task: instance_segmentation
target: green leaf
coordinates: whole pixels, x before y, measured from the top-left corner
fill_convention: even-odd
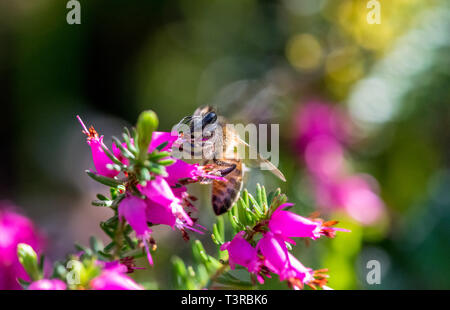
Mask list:
[[[168,166],[173,164],[174,162],[175,164],[175,160],[173,159],[166,159],[158,161],[158,164],[165,166]]]
[[[124,231],[123,235],[125,240],[127,244],[131,249],[135,249],[136,248],[135,244],[125,231]]]
[[[215,238],[216,242],[217,240],[216,244],[222,245],[224,241],[223,240],[219,231],[216,222],[213,226],[213,238],[214,236],[213,240],[213,242]]]
[[[206,263],[210,262],[209,261],[209,259],[208,255],[207,255],[202,243],[198,240],[195,240],[192,246],[193,255],[197,262]]]
[[[170,153],[166,151],[162,152],[156,152],[154,151],[149,155],[148,159],[155,162],[166,157],[170,156]],[[167,143],[166,141],[165,143]]]
[[[147,181],[148,181],[152,178],[151,177],[149,170],[146,168],[144,167],[140,169],[140,180]]]
[[[166,141],[164,142],[157,147],[156,146],[156,150],[160,151],[159,152],[168,145],[168,141]]]
[[[103,195],[102,194],[98,194],[96,195],[99,200],[108,201],[109,199]]]
[[[101,145],[102,148],[105,153],[108,157],[110,159],[117,165],[121,168],[123,167],[123,163],[109,151],[109,150],[105,145]]]
[[[93,248],[94,252],[97,252],[102,251],[104,247],[100,240],[93,236],[91,236],[89,240],[90,246],[92,250]]]
[[[261,187],[262,195],[262,202],[263,212],[265,215],[268,211],[268,204],[266,191],[264,186]]]
[[[99,200],[95,200],[91,202],[93,206],[102,207],[108,207],[112,206],[113,202],[114,201],[107,200],[109,201]]]
[[[118,138],[113,136],[112,138],[117,147],[120,149],[122,155],[128,159],[130,159],[134,160],[135,158],[134,154],[129,151],[128,149],[123,146],[121,142]]]
[[[263,211],[259,204],[251,194],[248,194],[248,198],[252,204],[253,210],[255,210],[257,216],[260,217],[263,215]]]
[[[112,187],[116,187],[122,183],[118,181],[118,180],[100,175],[92,172],[88,170],[86,170],[86,172],[91,178],[100,183],[104,185]]]
[[[106,253],[110,252],[114,247],[115,246],[115,242],[113,240],[112,242],[105,246],[106,247],[102,250]]]

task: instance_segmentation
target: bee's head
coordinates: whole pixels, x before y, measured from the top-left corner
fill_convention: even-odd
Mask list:
[[[192,140],[196,131],[199,132],[201,129],[202,135],[202,139],[209,139],[214,136],[214,131],[216,130],[218,117],[214,110],[210,107],[198,108],[193,115],[184,117],[179,123],[179,125],[185,125],[189,126]]]

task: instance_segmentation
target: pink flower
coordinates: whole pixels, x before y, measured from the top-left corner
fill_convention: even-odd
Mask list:
[[[326,275],[322,274],[325,270],[321,270],[315,271],[302,265],[293,255],[288,252],[284,239],[280,235],[276,235],[268,231],[258,243],[257,247],[261,252],[264,257],[264,265],[272,272],[278,275],[281,281],[288,281],[290,286],[296,289],[302,289],[305,284],[309,285],[315,288],[315,285],[322,286],[326,283]]]
[[[43,244],[43,240],[37,231],[31,220],[11,210],[7,207],[5,208],[4,203],[0,203],[0,290],[21,289],[21,287],[17,281],[17,277],[29,281],[29,278],[24,269],[18,260],[17,255],[17,245],[20,243],[25,243],[31,246],[38,254],[42,248]]]
[[[169,151],[174,143],[178,138],[178,133],[174,132],[160,132],[156,131],[152,133],[152,139],[150,144],[148,150],[149,153],[153,152],[155,149],[167,141],[167,145],[162,148],[161,151]]]
[[[385,207],[383,202],[376,192],[375,188],[370,181],[372,177],[363,175],[354,175],[336,180],[332,182],[324,182],[318,181],[316,185],[316,194],[319,198],[318,200],[321,205],[344,209],[350,216],[362,224],[366,225],[370,225],[378,221],[383,215],[385,211]]]
[[[304,150],[307,144],[318,137],[323,136],[333,138],[337,140],[346,141],[349,137],[347,129],[344,125],[345,121],[344,117],[336,108],[329,104],[327,104],[317,101],[313,101],[301,107],[296,115],[295,122],[295,131],[298,135],[298,140],[297,140],[300,150]]]
[[[346,167],[345,163],[343,147],[333,138],[322,136],[313,140],[306,145],[305,154],[305,160],[307,167],[311,174],[313,174],[316,179],[325,180],[335,179],[345,174]]]
[[[127,195],[121,202],[119,206],[119,216],[127,221],[136,233],[136,236],[143,241],[147,252],[147,256],[150,264],[153,264],[148,245],[147,240],[152,232],[147,223],[168,225],[173,228],[177,228],[183,231],[186,228],[198,231],[192,227],[194,224],[192,220],[184,210],[181,199],[175,196],[166,180],[160,176],[156,176],[154,180],[147,182],[146,186],[138,185],[139,192],[146,196],[145,200],[135,196]]]
[[[93,162],[98,174],[108,177],[116,177],[120,172],[109,168],[108,165],[113,164],[112,160],[108,157],[102,147],[106,147],[103,142],[103,136],[99,136],[98,134],[92,126],[88,129],[84,124],[79,116],[77,117],[83,128],[83,133],[87,135],[87,144],[91,147]]]
[[[136,237],[145,237],[151,233],[151,229],[148,227],[146,219],[146,211],[147,205],[144,200],[132,195],[127,195],[121,202],[118,209],[119,217],[125,218],[130,225],[136,233]]]
[[[193,226],[193,222],[190,217],[186,214],[179,198],[175,196],[172,190],[166,180],[160,176],[156,176],[154,181],[147,182],[147,186],[143,187],[139,185],[138,188],[149,200],[148,204],[150,208],[153,206],[162,206],[167,208],[168,214],[171,213],[174,218],[174,220],[179,219],[183,223],[189,226]],[[153,220],[148,220],[155,224],[159,224],[158,218],[153,218]],[[171,226],[173,226],[180,223],[175,223]]]
[[[234,237],[232,241],[227,242],[222,245],[220,249],[223,251],[227,250],[229,255],[229,262],[231,269],[235,269],[236,264],[246,267],[250,273],[257,274],[259,283],[264,283],[263,277],[259,275],[260,271],[261,263],[261,259],[257,256],[257,251],[249,242],[244,239],[245,232],[241,231]]]
[[[41,279],[30,284],[30,285],[27,290],[66,290],[66,284],[62,281],[58,279]]]
[[[153,265],[153,260],[150,253],[150,249],[147,240],[150,236],[151,230],[147,225],[146,212],[147,204],[141,199],[135,196],[127,195],[121,202],[118,209],[119,218],[125,218],[130,225],[136,233],[136,236],[143,241],[146,251],[148,260],[150,265]]]
[[[120,264],[112,264],[103,270],[100,275],[91,280],[90,287],[94,290],[143,290],[144,288],[138,284],[132,279],[125,274],[127,267]]]
[[[288,268],[279,273],[280,279],[282,281],[287,281],[290,287],[297,290],[299,289],[303,289],[304,285],[307,285],[315,289],[318,287],[324,288],[324,287],[327,282],[328,275],[324,273],[328,271],[327,269],[314,270],[306,267],[290,253],[288,253],[288,257],[289,263]]]
[[[284,207],[294,205],[290,203],[285,203],[278,208],[272,215],[268,224],[270,231],[284,238],[296,237],[316,239],[323,235],[330,237],[334,237],[336,231],[342,231],[349,232],[348,230],[339,228],[332,228],[331,226],[338,223],[336,221],[332,221],[323,223],[323,221],[306,218],[292,212],[282,210]]]
[[[264,257],[264,265],[268,267],[270,271],[279,274],[285,270],[289,265],[288,252],[287,248],[285,244],[285,240],[279,235],[277,235],[269,231],[260,239],[257,245],[257,249],[261,252]]]

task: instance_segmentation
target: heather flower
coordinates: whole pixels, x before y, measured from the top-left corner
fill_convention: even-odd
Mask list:
[[[96,277],[90,281],[90,285],[91,289],[96,290],[143,290],[144,288],[138,284],[132,279],[125,274],[127,271],[127,267],[121,264],[114,263],[105,266],[100,275]]]
[[[136,233],[136,235],[139,239],[143,240],[146,250],[148,261],[152,266],[153,262],[147,241],[150,235],[151,231],[147,224],[146,217],[146,210],[147,206],[145,202],[141,199],[135,196],[127,195],[122,201],[119,206],[118,210],[120,218],[125,218],[130,225]]]
[[[94,165],[98,174],[108,177],[114,177],[118,175],[119,171],[111,169],[111,165],[113,164],[112,160],[107,156],[103,148],[103,147],[107,148],[106,147],[103,142],[103,136],[99,136],[98,134],[92,126],[88,129],[84,124],[79,116],[77,116],[78,119],[83,128],[83,133],[87,135],[87,142],[91,149]]]
[[[166,180],[160,176],[156,176],[154,180],[149,181],[145,186],[138,185],[139,191],[147,197],[145,200],[135,196],[128,195],[119,205],[119,216],[125,218],[136,233],[137,237],[144,241],[149,263],[153,263],[150,253],[146,239],[150,236],[151,230],[146,223],[159,224],[167,225],[173,228],[177,228],[183,231],[186,228],[197,231],[199,231],[193,228],[194,222],[185,211],[180,198],[176,197]]]
[[[227,242],[222,245],[220,249],[223,251],[227,250],[229,255],[229,262],[231,269],[235,269],[236,264],[243,266],[248,269],[249,272],[256,274],[259,282],[263,283],[264,281],[261,275],[259,275],[262,266],[261,265],[262,262],[257,253],[257,251],[244,237],[245,233],[246,232],[242,231],[235,235],[232,241]]]
[[[302,265],[291,253],[289,253],[284,240],[280,235],[277,235],[270,232],[265,233],[262,239],[258,243],[257,247],[261,252],[264,257],[264,264],[268,269],[270,271],[278,275],[281,281],[287,281],[291,287],[298,289],[302,289],[305,284],[312,286],[314,289],[316,284],[320,287],[326,283],[326,275],[323,274],[324,270],[315,271]]]
[[[283,208],[294,205],[290,203],[285,203],[278,208],[272,215],[268,224],[270,231],[284,238],[296,237],[316,239],[323,235],[330,237],[334,237],[336,231],[344,231],[348,232],[348,230],[330,227],[338,222],[334,221],[324,222],[318,219],[314,220],[307,218],[301,216],[292,212],[283,210]]]
[[[280,235],[276,235],[269,231],[262,236],[257,245],[257,249],[261,252],[264,257],[264,263],[269,269],[271,271],[279,274],[288,267],[289,263],[288,256],[288,250],[286,246],[285,241]]]
[[[328,275],[324,273],[328,271],[327,269],[314,270],[305,266],[290,253],[288,253],[289,266],[279,274],[281,281],[287,281],[290,287],[294,289],[303,289],[304,285],[307,285],[315,289],[318,287],[325,289],[330,289],[324,285],[328,282],[327,281]]]
[[[144,243],[149,263],[153,263],[150,253],[148,242],[152,230],[148,227],[148,223],[167,225],[181,230],[184,238],[188,238],[185,229],[198,230],[193,228],[194,222],[185,210],[185,206],[192,207],[184,184],[202,181],[206,179],[223,179],[208,172],[207,168],[196,164],[189,164],[170,156],[173,145],[178,138],[178,132],[158,132],[153,130],[157,121],[153,112],[145,112],[140,116],[141,122],[138,122],[138,130],[139,154],[134,150],[135,140],[129,136],[124,144],[115,138],[112,147],[112,156],[106,153],[107,149],[103,142],[103,136],[100,138],[92,126],[89,131],[78,116],[78,119],[83,127],[83,132],[88,135],[87,143],[91,146],[94,163],[98,174],[112,178],[118,175],[119,171],[113,169],[113,159],[117,164],[116,157],[122,164],[121,170],[128,179],[128,183],[124,184],[126,187],[125,196],[118,204],[118,215],[120,219],[125,219],[136,233],[136,237]],[[156,153],[151,155],[159,156],[163,151],[168,151],[168,155],[164,154],[158,160],[164,159],[166,164],[150,175],[150,171],[153,167],[145,163],[146,153]],[[141,172],[148,173],[144,180],[139,180]],[[124,149],[129,149],[127,154]],[[142,165],[148,165],[141,169]],[[136,174],[140,175],[136,180]],[[135,170],[136,166],[140,167]]]
[[[17,277],[28,281],[30,280],[22,265],[20,263],[17,257],[17,245],[20,243],[25,243],[31,246],[38,254],[43,245],[42,239],[31,220],[24,216],[1,206],[0,209],[0,290],[17,289],[21,289],[21,287],[17,281]]]
[[[64,282],[58,279],[43,279],[33,282],[29,285],[28,290],[66,290],[67,286]]]

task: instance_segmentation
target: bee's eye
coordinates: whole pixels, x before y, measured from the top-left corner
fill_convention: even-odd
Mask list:
[[[210,112],[204,116],[202,120],[202,128],[203,128],[208,125],[213,123],[217,120],[217,116],[216,113],[212,112]]]

